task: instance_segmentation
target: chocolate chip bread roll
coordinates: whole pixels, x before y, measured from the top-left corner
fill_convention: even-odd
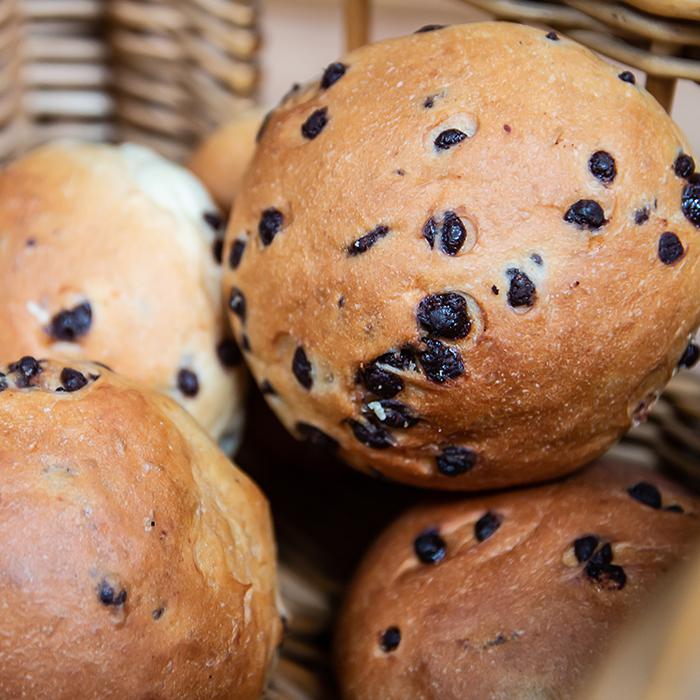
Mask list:
[[[259,109],[251,109],[243,112],[227,123],[221,126],[203,141],[190,159],[189,167],[205,185],[219,207],[226,212],[230,212],[234,197],[240,186],[244,173],[250,162],[256,146],[256,136],[263,118],[263,112]]]
[[[647,469],[627,464],[603,462],[569,479],[549,485],[413,509],[393,523],[368,553],[353,581],[337,628],[335,653],[342,696],[348,700],[436,699],[445,700],[529,700],[533,698],[570,698],[605,653],[611,637],[622,621],[639,611],[656,580],[686,554],[699,530],[697,500],[683,489]]]
[[[26,356],[0,370],[0,697],[57,700],[71,698],[177,698],[258,700],[262,692],[267,671],[280,637],[280,622],[276,604],[275,550],[267,502],[253,482],[232,464],[186,412],[167,396],[146,390],[94,363],[42,361]]]
[[[3,317],[0,326],[0,361],[8,362],[26,353],[41,357],[56,355],[99,361],[147,386],[167,393],[180,402],[216,439],[228,435],[235,443],[242,423],[243,370],[239,351],[227,330],[220,294],[221,274],[222,218],[201,184],[190,173],[138,145],[119,146],[58,143],[37,149],[0,172],[0,297],[3,301]]]
[[[437,28],[365,47],[328,66],[319,80],[291,94],[268,118],[226,234],[224,287],[230,318],[257,381],[271,387],[270,404],[293,433],[339,448],[350,463],[417,486],[472,490],[536,481],[570,472],[599,454],[644,415],[677,366],[700,319],[700,185],[686,141],[669,117],[633,78],[560,35],[506,22]]]

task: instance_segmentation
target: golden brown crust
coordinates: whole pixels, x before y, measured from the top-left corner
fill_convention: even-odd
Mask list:
[[[276,605],[275,550],[267,501],[252,481],[228,461],[191,418],[170,398],[144,390],[97,365],[70,363],[89,383],[77,391],[56,391],[65,381],[63,362],[43,362],[41,374],[31,376],[16,370],[3,379],[0,395],[0,683],[1,697],[64,698],[258,698],[281,631]]]
[[[263,111],[258,108],[245,111],[229,122],[221,126],[203,141],[191,157],[188,166],[205,185],[219,207],[227,213],[231,210],[235,194],[239,189],[246,169],[251,161],[256,145],[255,138],[264,115]]]
[[[394,698],[458,700],[513,700],[537,698],[568,698],[605,651],[610,635],[641,602],[659,576],[686,554],[698,530],[698,502],[689,493],[648,469],[621,463],[603,462],[565,481],[545,486],[413,509],[391,525],[366,556],[350,588],[337,629],[335,654],[343,696],[349,700],[390,700]],[[435,564],[421,563],[414,552],[415,538],[426,531],[436,531],[445,542],[445,558]],[[663,505],[659,510],[632,498],[626,490],[643,481],[658,486]],[[578,562],[572,543],[588,534],[597,536],[593,558]],[[478,522],[488,513],[494,514],[501,524],[481,542],[477,541]],[[383,651],[380,645],[383,632],[394,625],[400,629],[400,642],[394,651]],[[612,561],[605,560],[604,544],[611,545]],[[665,507],[681,505],[683,513],[667,511]]]
[[[248,241],[238,268],[225,270],[224,291],[239,288],[248,301],[246,319],[229,314],[238,337],[245,333],[253,350],[247,360],[258,382],[268,380],[278,392],[270,403],[291,431],[299,420],[322,430],[340,444],[343,456],[359,468],[376,468],[390,478],[423,486],[472,490],[540,480],[569,472],[600,454],[624,432],[671,375],[700,317],[700,247],[694,244],[699,233],[679,208],[685,180],[673,173],[674,161],[688,146],[674,124],[645,90],[618,77],[619,71],[570,40],[520,25],[487,23],[446,28],[365,47],[342,59],[347,71],[326,90],[316,84],[291,96],[269,119],[227,231],[226,255],[235,241]],[[438,338],[444,352],[460,351],[464,368],[461,376],[439,384],[426,378],[431,364],[416,313],[423,297],[448,292],[462,294],[473,322],[465,339]],[[420,420],[412,427],[377,432],[367,417],[382,427],[382,407],[359,373],[379,357],[410,344],[417,364],[381,369],[405,388],[394,396]],[[575,202],[590,199],[599,203],[607,222],[594,232],[563,219]],[[470,450],[476,464],[452,479],[439,472],[437,458],[451,445]],[[441,228],[450,210],[461,218],[466,240],[456,257],[442,252]],[[660,236],[667,231],[677,234],[686,254],[674,264],[663,264],[658,255]],[[591,173],[588,161],[600,150],[614,157],[617,177],[606,185]],[[304,348],[314,386],[308,389],[290,371],[297,347]],[[353,243],[380,225],[389,228],[366,252],[350,255]],[[304,138],[300,129],[317,110],[324,110],[327,123],[314,139]],[[433,144],[439,134],[453,128],[472,136],[442,151]],[[258,231],[269,234],[274,219],[261,217],[272,206],[283,215],[281,230],[265,246]],[[360,439],[396,446],[377,450],[356,439],[350,421],[360,421]],[[431,250],[423,229],[432,216],[437,228]],[[317,115],[306,131],[324,121]]]
[[[670,17],[690,19],[700,19],[700,0],[625,0],[626,3],[645,11],[652,13]]]
[[[227,336],[220,297],[221,270],[211,250],[217,234],[203,215],[216,213],[216,208],[194,176],[141,147],[56,143],[36,150],[0,172],[0,266],[0,296],[3,301],[3,321],[0,325],[0,361],[8,362],[26,353],[40,357],[59,354],[103,362],[117,371],[176,398],[214,437],[241,429],[243,371],[222,366],[216,348]],[[88,302],[92,318],[86,332],[71,342],[50,332],[53,318]],[[193,371],[199,384],[196,395],[185,394],[178,379],[181,370]]]

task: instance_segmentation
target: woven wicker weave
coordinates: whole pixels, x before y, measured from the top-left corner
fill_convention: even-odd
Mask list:
[[[0,162],[41,142],[58,136],[98,140],[128,139],[152,146],[173,159],[183,157],[197,139],[240,109],[250,107],[258,78],[256,56],[259,43],[255,0],[146,0],[0,0]]]

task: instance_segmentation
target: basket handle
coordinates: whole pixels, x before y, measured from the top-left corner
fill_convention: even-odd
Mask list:
[[[367,43],[369,39],[370,11],[371,0],[344,0],[345,20],[345,37],[346,49],[349,51],[359,47]]]

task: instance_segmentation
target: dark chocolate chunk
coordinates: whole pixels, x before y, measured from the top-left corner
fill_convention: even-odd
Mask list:
[[[377,241],[386,236],[389,232],[389,228],[384,225],[379,225],[356,240],[348,246],[347,251],[350,256],[355,256],[365,252],[371,248]]]
[[[602,585],[602,587],[611,590],[620,590],[625,586],[627,578],[623,568],[620,566],[608,563],[599,565],[589,561],[585,568],[586,574],[592,579]]]
[[[607,151],[597,151],[589,158],[589,169],[593,176],[604,183],[610,183],[615,179],[616,173],[616,166],[614,158]]]
[[[648,221],[650,216],[650,212],[649,208],[645,206],[635,212],[634,217],[635,224],[642,225]]]
[[[151,614],[153,620],[156,621],[160,619],[164,613],[166,608],[162,607],[153,610]]]
[[[352,419],[348,419],[347,422],[357,440],[367,446],[376,449],[385,449],[393,446],[395,441],[389,432],[383,428],[372,423],[365,422],[365,423]]]
[[[429,333],[431,337],[450,339],[457,339],[467,337],[471,327],[471,322],[468,312],[465,298],[460,294],[453,292],[446,292],[426,296],[420,302],[417,308],[416,316],[420,327]]]
[[[263,395],[268,395],[273,396],[277,395],[277,392],[269,380],[263,379],[260,385],[260,390]]]
[[[310,424],[303,422],[296,422],[296,429],[302,438],[307,441],[313,446],[330,451],[334,451],[338,449],[339,445],[338,441],[320,429]]]
[[[499,295],[499,289],[496,285],[492,285],[491,290],[494,295]]]
[[[401,640],[401,634],[399,628],[395,626],[393,626],[386,629],[380,636],[380,648],[386,653],[391,652],[398,648]]]
[[[407,429],[417,424],[419,419],[410,407],[395,399],[382,399],[377,402],[380,406],[384,417],[380,418],[370,405],[363,407],[363,413],[373,422],[378,423],[394,428],[400,428]]]
[[[67,367],[62,369],[60,376],[61,385],[64,391],[69,392],[75,392],[87,385],[88,381],[84,374],[72,368]]]
[[[510,279],[507,297],[509,305],[514,308],[521,307],[532,307],[536,300],[536,288],[534,284],[527,275],[527,274],[516,268],[507,269],[507,274]]]
[[[395,373],[380,366],[380,364],[391,364],[382,359],[386,356],[381,356],[370,363],[361,370],[361,375],[362,381],[367,389],[374,394],[382,398],[389,399],[395,396],[404,389],[404,384],[403,379]]]
[[[660,509],[662,501],[661,494],[656,486],[648,482],[642,481],[631,487],[627,491],[631,497],[641,503],[654,509]]]
[[[551,31],[546,34],[546,38],[553,41],[559,41],[559,37],[557,33],[553,31]]]
[[[445,28],[446,25],[438,24],[429,24],[421,27],[413,33],[415,34],[424,33],[439,30]]]
[[[29,386],[34,377],[41,373],[42,369],[39,362],[33,356],[24,356],[17,362],[11,364],[8,368],[9,373],[15,373],[18,375],[15,380],[16,385],[20,388],[25,388]]]
[[[423,339],[424,349],[419,354],[419,360],[426,377],[431,381],[441,384],[449,380],[454,379],[464,374],[465,370],[461,354],[458,349],[447,346],[438,340],[432,339]]]
[[[328,122],[328,111],[327,106],[316,110],[311,114],[303,124],[301,128],[302,135],[307,139],[311,140],[316,138],[324,129]]]
[[[471,449],[458,446],[447,446],[442,449],[441,453],[437,458],[437,468],[439,473],[445,476],[452,477],[458,476],[469,471],[475,466],[477,459],[476,453]]]
[[[598,545],[599,540],[597,536],[593,535],[585,535],[575,540],[573,544],[574,548],[574,553],[578,562],[581,563],[588,561],[593,555]]]
[[[681,209],[685,217],[695,226],[700,228],[700,181],[691,181],[684,187],[681,199]]]
[[[271,207],[264,210],[262,213],[258,228],[260,238],[264,246],[270,245],[274,238],[282,229],[284,222],[283,214],[277,208]]]
[[[121,589],[118,593],[110,583],[103,579],[98,585],[97,589],[98,597],[101,603],[106,606],[113,606],[117,607],[123,605],[127,599],[127,590]]]
[[[443,252],[454,257],[460,251],[466,239],[466,229],[459,216],[451,211],[447,211],[444,216],[441,231],[440,246]]]
[[[636,79],[634,75],[631,71],[623,71],[618,75],[619,79],[625,82],[632,84],[636,84]]]
[[[536,265],[541,266],[543,265],[543,259],[541,255],[537,253],[532,253],[534,254],[531,254],[530,258]]]
[[[224,241],[221,239],[215,239],[212,245],[212,253],[215,260],[217,264],[221,264],[223,259],[223,253]]]
[[[584,199],[579,200],[569,207],[564,216],[565,221],[576,225],[581,229],[596,230],[606,223],[603,209],[598,203],[593,200]]]
[[[434,144],[437,150],[447,150],[457,145],[467,138],[466,134],[460,130],[455,128],[451,128],[443,131],[436,137]]]
[[[474,530],[475,536],[478,541],[482,542],[490,537],[500,527],[502,520],[501,516],[493,512],[489,511],[475,523]]]
[[[297,380],[302,387],[308,390],[310,390],[313,384],[312,366],[308,359],[305,351],[302,346],[298,346],[294,353],[292,361],[292,371]]]
[[[246,240],[241,239],[234,240],[229,253],[229,265],[231,269],[237,269],[240,264],[242,257],[246,247]]]
[[[435,96],[431,95],[427,97],[426,97],[423,103],[424,108],[430,109],[434,106],[434,102]]]
[[[690,178],[695,173],[695,164],[694,159],[689,155],[681,152],[676,159],[673,166],[674,172],[679,178],[686,179]]]
[[[178,371],[177,378],[177,385],[182,394],[188,397],[193,397],[197,395],[199,391],[199,381],[196,373],[191,370],[183,368]]]
[[[215,232],[220,233],[223,231],[225,223],[221,215],[217,212],[211,211],[213,212],[204,212],[203,217],[205,221]]]
[[[235,315],[239,317],[242,322],[245,322],[246,316],[246,302],[245,297],[241,290],[234,286],[231,290],[229,298],[229,308]]]
[[[320,85],[321,89],[326,90],[339,80],[347,72],[347,66],[340,62],[334,62],[327,66],[323,74]]]
[[[590,563],[596,566],[601,567],[612,563],[613,557],[613,553],[610,543],[606,543],[590,557]]]
[[[49,332],[51,336],[59,340],[73,342],[89,332],[92,322],[92,311],[91,306],[87,301],[69,310],[64,310],[56,314],[52,319],[49,328]]]
[[[683,245],[677,235],[671,232],[663,232],[659,239],[658,246],[658,256],[662,263],[667,265],[671,265],[682,257],[684,253]]]
[[[678,363],[680,367],[691,368],[697,363],[700,358],[700,348],[698,345],[691,341],[686,348],[681,358]]]
[[[423,236],[428,243],[430,248],[433,249],[434,245],[435,238],[438,232],[437,225],[434,218],[430,217],[426,222],[423,227],[422,232]]]
[[[414,539],[414,551],[418,559],[424,564],[437,564],[445,558],[446,554],[446,543],[436,530],[431,530],[423,533]]]
[[[224,367],[231,368],[240,365],[242,361],[242,356],[237,344],[233,339],[223,339],[217,347],[217,354],[220,362]]]
[[[0,372],[0,393],[8,388],[8,386],[5,374]]]

